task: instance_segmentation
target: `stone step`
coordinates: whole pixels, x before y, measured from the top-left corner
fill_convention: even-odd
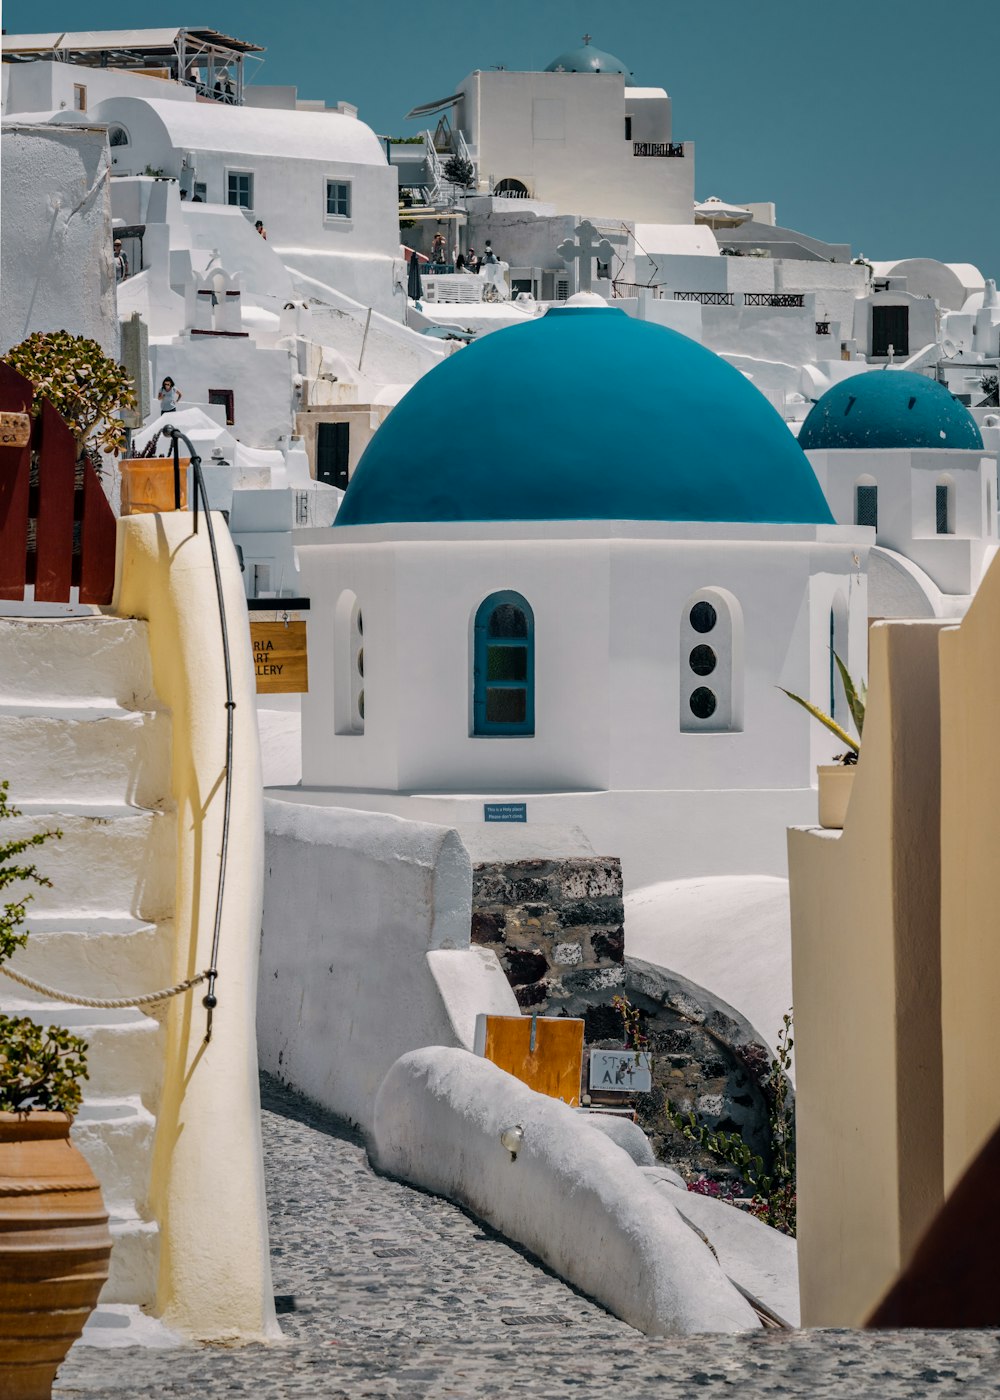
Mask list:
[[[70,1004],[43,1000],[6,978],[0,977],[0,1013],[13,1017],[27,1017],[44,1027],[59,1026],[87,1041],[88,1078],[84,1087],[90,1096],[107,1099],[137,1096],[146,1108],[155,1113],[161,1085],[164,1053],[164,1030],[157,1017],[134,1008],[110,1010],[81,1007]]]
[[[156,1300],[156,1287],[159,1262],[159,1230],[157,1224],[132,1213],[119,1214],[111,1211],[110,1227],[113,1243],[108,1280],[100,1295],[100,1304],[133,1304],[143,1307],[152,1307]]]
[[[0,617],[0,695],[5,699],[41,702],[79,699],[114,703],[130,709],[156,709],[146,622],[138,620],[91,616],[55,618],[24,618]]]
[[[169,919],[155,924],[123,916],[48,916],[35,914],[29,904],[28,944],[12,955],[7,966],[46,985],[71,990],[78,995],[99,998],[126,997],[153,992],[169,985],[172,980],[173,925]]]
[[[93,1097],[88,1093],[73,1123],[72,1139],[84,1154],[100,1184],[106,1205],[112,1212],[133,1212],[144,1218],[148,1213],[148,1197],[155,1124],[155,1118],[136,1095],[114,1099]]]
[[[9,782],[9,798],[17,807],[29,802],[127,802],[146,808],[165,808],[170,806],[171,718],[165,711],[134,711],[107,703],[84,706],[43,707],[0,699],[0,746],[4,776]]]
[[[25,891],[33,894],[28,908],[33,916],[44,914],[92,915],[105,914],[131,916],[154,922],[173,914],[176,853],[176,826],[174,813],[145,810],[125,804],[102,804],[26,802],[19,805],[23,814],[2,824],[5,841],[45,830],[62,829],[62,840],[51,840],[26,855],[52,883],[51,887],[11,886],[6,898],[19,898]]]

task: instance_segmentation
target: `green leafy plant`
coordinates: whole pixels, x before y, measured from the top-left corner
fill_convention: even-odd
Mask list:
[[[794,1112],[788,1097],[792,1046],[792,1017],[790,1012],[784,1016],[769,1074],[764,1086],[768,1101],[768,1121],[772,1145],[771,1170],[765,1171],[763,1157],[752,1152],[740,1133],[724,1133],[698,1121],[693,1109],[686,1114],[670,1101],[667,1105],[667,1114],[674,1127],[688,1139],[719,1160],[737,1168],[751,1192],[748,1211],[769,1225],[791,1236],[796,1234],[796,1165]]]
[[[27,1018],[0,1015],[0,1112],[24,1113],[35,1109],[74,1113],[82,1100],[81,1080],[87,1078],[86,1042],[55,1025],[44,1028]],[[0,843],[0,894],[16,882],[45,887],[52,884],[26,855],[50,839],[61,839],[62,832],[55,829]],[[0,964],[27,942],[28,933],[23,927],[31,890],[0,905]],[[17,818],[21,813],[8,802],[9,783],[0,781],[0,820]]]
[[[860,741],[863,731],[867,702],[867,685],[863,682],[855,683],[842,659],[834,652],[834,658],[844,689],[849,708],[859,736],[857,741],[830,716],[806,699],[781,687],[782,692],[808,712],[848,747],[848,751],[836,757],[835,761],[845,765],[856,763],[860,749]]]
[[[447,181],[461,188],[467,188],[472,185],[474,174],[474,168],[471,161],[454,153],[444,162],[444,174]]]
[[[631,1003],[624,993],[615,995],[612,999],[612,1005],[622,1017],[625,1046],[635,1052],[635,1062],[637,1066],[641,1063],[641,1056],[648,1042],[648,1038],[641,1030],[640,1010]]]
[[[9,351],[4,358],[9,365],[30,381],[34,387],[32,411],[37,417],[43,400],[48,399],[74,434],[79,450],[90,444],[118,455],[125,445],[125,426],[116,415],[120,409],[135,407],[131,378],[123,367],[105,355],[96,341],[64,331],[34,333]]]

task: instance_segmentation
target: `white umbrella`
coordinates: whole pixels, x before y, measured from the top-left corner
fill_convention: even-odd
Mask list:
[[[752,218],[752,211],[742,207],[729,204],[714,196],[700,203],[696,203],[694,207],[695,222],[706,224],[713,228],[730,228],[739,226]]]

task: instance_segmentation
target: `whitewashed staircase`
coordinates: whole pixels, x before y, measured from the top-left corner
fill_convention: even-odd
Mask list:
[[[64,833],[32,854],[53,887],[37,889],[28,907],[29,943],[8,966],[46,985],[88,998],[119,1000],[169,986],[177,834],[170,799],[171,719],[154,696],[145,622],[95,615],[54,619],[0,617],[0,777],[10,780],[9,799],[24,815],[0,827],[0,838],[57,827]],[[66,1027],[88,1040],[90,1076],[73,1134],[101,1182],[116,1241],[102,1303],[154,1304],[159,1236],[148,1202],[152,1148],[162,1075],[164,1002],[151,1009],[94,1010],[49,1000],[0,975],[0,1011]]]

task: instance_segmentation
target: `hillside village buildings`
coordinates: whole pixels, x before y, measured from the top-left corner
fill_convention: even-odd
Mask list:
[[[594,1166],[595,1238],[614,1240],[630,1280],[673,1278],[660,1261],[692,1241],[635,1229],[611,1156],[536,1120],[552,1155],[521,1160],[561,1188],[550,1218],[505,1194],[488,1153],[499,1139],[516,1162],[519,1122],[476,1118],[469,1066],[479,1015],[511,1017],[566,986],[604,1010],[624,981],[634,927],[653,973],[686,978],[759,1049],[771,1045],[790,990],[786,828],[814,824],[816,771],[843,748],[780,692],[801,694],[850,731],[855,719],[835,663],[865,674],[872,619],[960,622],[998,552],[1000,298],[984,270],[917,257],[873,264],[843,245],[779,225],[773,205],[697,199],[694,142],[677,139],[668,90],[636,85],[626,64],[585,40],[535,70],[478,70],[408,115],[428,127],[414,144],[380,138],[347,101],[331,107],[254,81],[255,45],[202,27],[3,36],[3,354],[36,329],[87,333],[126,365],[138,388],[129,452],[165,455],[174,428],[200,456],[222,543],[222,565],[176,513],[120,521],[113,617],[72,598],[62,610],[92,627],[104,694],[91,702],[110,723],[156,728],[159,793],[179,784],[181,893],[197,887],[202,794],[218,827],[218,775],[228,764],[194,720],[210,702],[240,724],[236,868],[242,885],[239,1041],[220,1078],[244,1146],[255,1137],[254,987],[257,928],[263,927],[260,1062],[363,1129],[387,1170],[464,1201],[513,1234],[643,1330],[755,1327],[761,1314],[695,1250],[688,1311],[671,1293],[606,1300],[599,1266],[567,1206],[579,1151]],[[546,864],[581,886],[563,937],[516,950],[534,970],[519,981],[491,948],[471,945],[476,877],[501,882],[518,863]],[[306,624],[309,675],[299,691],[253,701],[246,612]],[[146,1048],[140,1097],[145,1163],[157,1119],[180,1122],[187,1079],[157,1079],[161,1044],[139,1011],[121,1023]],[[121,1235],[139,1240],[143,1305],[161,1301],[159,1192],[143,1190],[134,1170]],[[261,1187],[247,1186],[254,1277],[253,1336],[272,1329]],[[185,925],[164,896],[148,917],[116,883],[112,930],[137,939]],[[208,903],[195,890],[192,948],[163,959],[162,981],[213,963]],[[525,881],[526,926],[549,935],[564,913],[540,876]],[[176,1010],[167,1046],[184,1045],[204,1131],[210,1099],[195,1075],[199,1050]],[[131,822],[133,793],[123,765],[101,779],[100,801]],[[240,703],[209,656],[228,615]],[[626,912],[612,934],[572,931],[605,898]],[[106,654],[107,623],[120,628],[131,658],[124,679]],[[461,1161],[451,1178],[426,1167],[454,1131]],[[760,957],[747,958],[741,917],[753,904],[761,918]],[[500,258],[485,277],[458,264],[490,239]],[[86,683],[58,629],[39,642]],[[178,1132],[185,1190],[197,1176],[197,1149]],[[67,705],[56,681],[54,695],[15,697],[33,723],[35,704]],[[535,1101],[496,1093],[494,1110],[528,1115]],[[216,568],[218,617],[196,589]],[[169,1225],[194,1235],[203,1203]],[[428,263],[434,234],[444,231],[448,261]],[[45,609],[34,597],[10,605],[20,619]],[[171,574],[170,550],[197,561]]]

